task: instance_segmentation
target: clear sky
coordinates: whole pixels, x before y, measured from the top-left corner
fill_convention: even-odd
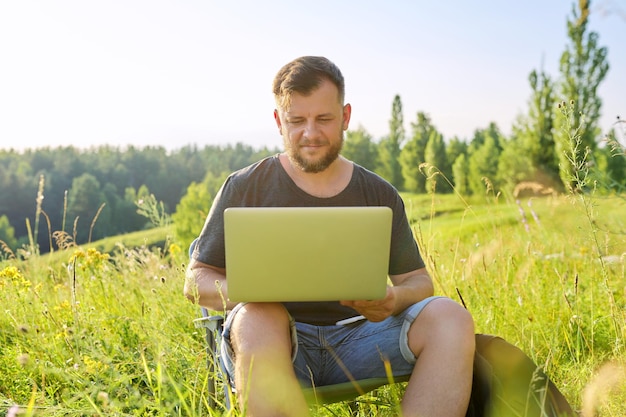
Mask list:
[[[361,126],[377,139],[387,134],[393,96],[400,94],[407,133],[419,110],[427,113],[446,140],[454,136],[469,140],[474,130],[495,122],[506,135],[518,114],[526,112],[530,92],[527,75],[534,69],[543,69],[558,78],[558,61],[567,43],[566,24],[575,0],[326,0],[304,1],[272,0],[104,0],[5,0],[0,3],[0,147],[17,149],[72,145],[83,148],[101,144],[146,146],[157,145],[173,149],[192,143],[200,145],[242,142],[255,147],[282,145],[271,114],[274,106],[271,90],[272,77],[283,64],[301,55],[326,55],[342,69],[347,83],[346,99],[354,106],[351,130]],[[594,0],[589,28],[599,34],[600,45],[608,47],[611,68],[599,91],[603,101],[602,128],[609,130],[617,115],[626,118],[626,0]]]

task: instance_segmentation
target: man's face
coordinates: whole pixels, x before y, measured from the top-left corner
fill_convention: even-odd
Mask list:
[[[323,81],[317,89],[307,96],[296,93],[292,95],[290,103],[285,109],[279,109],[275,111],[275,119],[283,138],[286,153],[293,164],[304,172],[315,173],[323,171],[336,160],[341,150],[343,142],[343,131],[348,128],[351,110],[350,105],[343,106],[338,97],[338,91],[335,85],[329,81]]]

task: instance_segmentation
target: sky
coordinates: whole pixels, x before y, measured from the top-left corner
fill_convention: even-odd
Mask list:
[[[575,0],[384,0],[329,0],[303,1],[273,0],[106,0],[7,0],[0,2],[0,150],[66,146],[85,148],[96,146],[163,146],[170,150],[189,145],[225,145],[239,142],[255,147],[280,147],[282,142],[274,123],[271,84],[275,73],[290,60],[303,55],[325,55],[340,67],[346,80],[346,100],[352,104],[351,129],[363,128],[377,140],[387,134],[394,95],[400,95],[407,134],[419,111],[427,113],[444,138],[471,139],[474,130],[485,128],[494,121],[506,135],[519,115],[527,112],[531,91],[527,78],[532,70],[544,70],[556,80],[560,56],[568,43],[566,24]],[[619,116],[626,119],[626,0],[593,0],[589,28],[599,34],[599,44],[608,48],[609,73],[598,91],[603,101],[601,127],[607,132]]]

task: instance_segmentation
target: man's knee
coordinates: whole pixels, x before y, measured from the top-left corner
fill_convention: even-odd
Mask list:
[[[432,343],[448,343],[453,345],[460,350],[473,350],[475,341],[474,336],[474,324],[472,316],[464,307],[452,300],[447,298],[440,298],[434,300],[428,304],[412,324],[409,333],[409,344],[414,353],[418,354],[428,345]]]
[[[290,319],[287,311],[281,303],[248,303],[240,307],[233,318],[230,330],[230,340],[235,351],[245,350],[252,348],[256,345],[266,345],[269,340],[275,343],[280,343],[280,341],[289,342],[290,330]]]
[[[440,299],[438,303],[433,303],[433,309],[437,310],[432,312],[436,319],[438,317],[445,323],[438,323],[443,327],[452,330],[456,330],[462,335],[469,335],[473,340],[474,336],[474,322],[470,313],[461,305],[450,299]]]

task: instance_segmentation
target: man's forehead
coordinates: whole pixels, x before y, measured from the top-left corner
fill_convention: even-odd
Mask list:
[[[314,101],[327,101],[341,104],[341,100],[337,86],[328,80],[323,80],[317,87],[308,92],[293,91],[286,93],[281,97],[276,97],[277,105],[286,112],[290,111],[292,108],[302,106],[309,106]]]

